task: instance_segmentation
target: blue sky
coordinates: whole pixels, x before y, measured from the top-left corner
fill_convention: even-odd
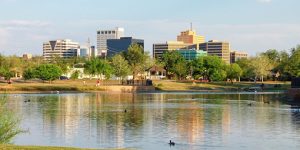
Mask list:
[[[29,53],[40,55],[42,54],[42,42],[50,40],[68,38],[83,44],[90,38],[93,44],[96,44],[96,29],[108,29],[116,27],[124,27],[126,36],[145,39],[145,50],[152,51],[152,43],[162,43],[168,40],[175,40],[180,31],[188,29],[191,21],[197,33],[205,36],[207,40],[213,39],[229,41],[231,44],[231,49],[247,51],[252,55],[273,48],[281,50],[285,49],[288,50],[300,43],[300,21],[299,17],[300,11],[297,7],[300,6],[300,0],[146,0],[42,0],[0,0],[0,53],[7,55]]]

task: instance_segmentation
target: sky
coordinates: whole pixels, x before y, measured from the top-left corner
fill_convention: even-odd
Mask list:
[[[47,41],[57,39],[71,39],[84,45],[89,37],[93,45],[96,45],[96,31],[99,29],[112,29],[116,27],[121,27],[125,28],[125,36],[144,39],[146,51],[152,52],[152,43],[164,43],[170,40],[176,40],[176,36],[182,31],[189,29],[191,21],[197,34],[204,35],[207,41],[211,39],[230,42],[232,50],[247,51],[251,56],[270,49],[289,50],[300,43],[300,17],[299,0],[146,0],[36,0],[0,0],[0,53],[6,55],[18,55],[20,56],[24,53],[30,53],[36,55],[42,55],[42,44]]]

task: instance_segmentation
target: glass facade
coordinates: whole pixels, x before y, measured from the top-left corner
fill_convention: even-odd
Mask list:
[[[144,49],[144,40],[140,39],[134,39],[131,37],[123,37],[119,39],[108,39],[107,42],[107,47],[108,51],[107,52],[107,56],[110,57],[114,56],[116,54],[120,53],[124,51],[127,51],[130,45],[135,44],[137,44],[143,47]]]
[[[193,49],[189,50],[178,50],[178,51],[187,61],[191,61],[200,57],[207,56],[207,52],[202,50],[196,50]]]

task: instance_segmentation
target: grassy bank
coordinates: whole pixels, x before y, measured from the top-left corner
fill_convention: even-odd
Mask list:
[[[82,80],[58,80],[51,83],[38,81],[28,81],[18,80],[20,81],[15,81],[11,84],[4,83],[4,81],[0,83],[0,92],[5,92],[9,93],[11,92],[15,93],[20,92],[33,92],[66,91],[84,92],[87,91],[104,91],[110,88],[108,87],[114,88],[118,88],[118,86],[111,86],[118,84],[118,81],[107,81],[101,82],[101,86],[96,86],[96,80],[85,80],[85,85]],[[162,80],[152,81],[157,90],[168,91],[240,91],[246,88],[255,87],[259,88],[261,84],[260,82],[255,83],[253,82],[237,82],[232,84],[229,82],[224,82],[202,83],[198,82],[194,83],[191,81],[184,81]],[[287,90],[290,86],[290,82],[264,82],[265,88],[264,86],[264,91],[278,91]]]
[[[24,146],[8,145],[0,145],[0,149],[3,150],[1,149],[6,150],[84,150],[79,148],[63,147],[57,147],[41,146]]]
[[[255,83],[253,82],[237,82],[232,84],[229,82],[221,82],[203,83],[197,82],[193,83],[192,81],[182,81],[162,80],[157,80],[159,81],[154,81],[154,85],[158,90],[167,91],[241,91],[244,89],[248,88],[255,87],[259,88],[261,84],[260,82]],[[272,82],[264,82],[264,91],[279,91],[286,90],[291,87],[290,86],[290,82],[274,82],[270,81]]]
[[[9,145],[0,145],[0,149],[3,150],[95,150],[93,149],[89,149],[85,148],[83,149],[79,148],[65,147],[59,147],[43,146],[25,146]],[[127,149],[106,149],[109,150],[129,150]],[[106,150],[104,149],[99,149],[102,150]]]
[[[101,86],[96,86],[96,80],[86,80],[84,85],[83,80],[58,80],[51,83],[47,82],[35,81],[26,81],[18,80],[20,81],[15,81],[11,84],[8,84],[4,82],[0,83],[0,91],[5,92],[23,92],[21,91],[31,92],[42,91],[40,92],[47,91],[79,91],[77,92],[84,91],[103,91],[105,90],[105,86],[103,86],[103,82]]]

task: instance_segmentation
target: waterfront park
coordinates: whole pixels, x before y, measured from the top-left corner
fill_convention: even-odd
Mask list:
[[[7,149],[165,149],[169,148],[190,149],[210,148],[215,149],[238,149],[242,148],[251,149],[277,148],[282,149],[298,147],[300,119],[299,114],[299,68],[299,47],[295,48],[291,53],[279,52],[275,50],[269,50],[253,58],[240,60],[234,64],[227,64],[215,56],[207,56],[191,61],[185,61],[179,54],[174,52],[166,53],[160,61],[153,60],[146,54],[142,53],[139,47],[135,45],[130,48],[127,53],[108,59],[95,58],[90,60],[80,59],[56,59],[51,62],[44,62],[38,57],[28,62],[13,56],[9,57],[1,56],[1,78],[0,89],[1,93],[0,118],[0,148]],[[80,72],[73,66],[81,66],[84,71]],[[70,77],[64,77],[73,68]],[[82,74],[87,74],[84,78]]]

